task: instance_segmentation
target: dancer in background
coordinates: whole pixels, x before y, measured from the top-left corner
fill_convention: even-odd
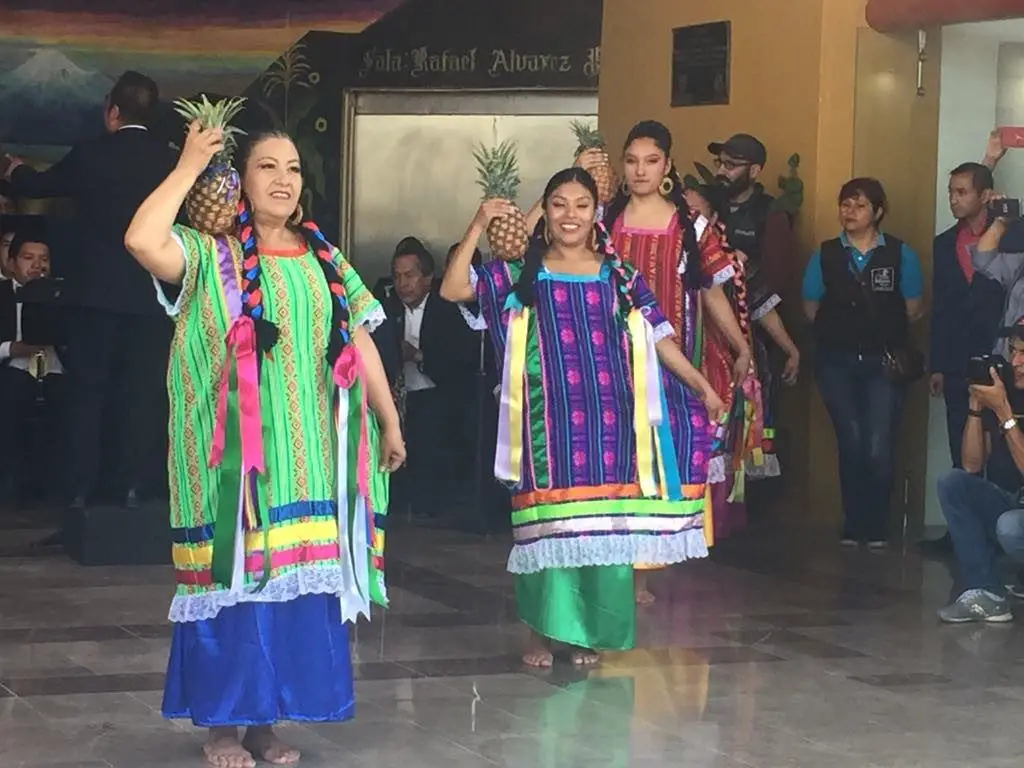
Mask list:
[[[178,588],[169,613],[174,626],[163,707],[165,717],[186,718],[211,731],[204,751],[211,768],[250,768],[257,758],[278,765],[293,764],[300,754],[280,741],[272,726],[281,720],[340,721],[353,717],[354,699],[347,622],[369,613],[369,599],[386,604],[382,572],[383,532],[373,519],[387,511],[387,472],[399,468],[405,457],[398,416],[375,345],[367,332],[383,321],[383,311],[352,268],[309,221],[301,221],[301,163],[293,142],[283,134],[254,135],[239,159],[243,197],[239,218],[239,238],[214,238],[173,223],[185,197],[223,142],[222,132],[191,126],[176,169],[139,208],[124,238],[129,251],[158,280],[181,286],[174,304],[158,293],[176,325],[169,366],[171,521]],[[248,727],[240,742],[238,726]]]
[[[509,213],[509,202],[487,200],[475,216],[445,275],[441,295],[451,301],[478,302],[499,359],[503,359],[499,445],[495,465],[497,478],[513,486],[513,546],[508,568],[515,576],[517,607],[521,618],[533,631],[533,642],[523,661],[532,666],[551,666],[555,642],[569,646],[575,664],[595,663],[597,650],[623,650],[633,647],[635,632],[633,566],[638,562],[665,565],[707,555],[702,527],[704,457],[695,448],[711,417],[718,417],[725,406],[699,371],[690,364],[640,274],[619,258],[597,216],[597,190],[591,175],[578,167],[556,173],[545,188],[542,218],[522,262],[493,261],[472,270],[473,248],[491,220]]]
[[[673,136],[663,124],[646,120],[633,127],[624,143],[623,158],[625,182],[604,212],[604,224],[611,230],[616,252],[641,273],[674,328],[676,342],[695,365],[701,365],[705,347],[705,327],[711,325],[726,340],[732,359],[723,381],[717,370],[703,369],[720,397],[729,406],[733,401],[733,388],[747,379],[751,369],[751,349],[747,336],[743,333],[723,285],[738,278],[733,257],[723,249],[720,235],[685,202],[682,183],[670,157]],[[636,596],[638,603],[649,604],[655,599],[648,589],[645,568],[640,566],[636,575]],[[706,482],[725,484],[724,459],[719,451]],[[704,527],[710,545],[721,523],[708,504]],[[605,162],[600,151],[585,151],[576,161],[584,169]],[[710,457],[712,447],[708,439],[705,457]],[[705,311],[712,323],[704,324]]]

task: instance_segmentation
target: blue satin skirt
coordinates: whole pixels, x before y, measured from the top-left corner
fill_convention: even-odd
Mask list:
[[[269,725],[282,720],[309,722],[345,721],[354,715],[354,696],[348,628],[341,620],[338,598],[328,595],[307,595],[285,603],[243,603],[223,610],[213,619],[174,625],[162,710],[166,718],[189,718],[197,727],[215,727]]]

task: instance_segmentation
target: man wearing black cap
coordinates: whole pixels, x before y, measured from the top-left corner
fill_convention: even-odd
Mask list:
[[[726,188],[729,198],[729,210],[723,218],[729,245],[746,258],[747,297],[751,320],[755,323],[755,353],[765,410],[765,463],[747,468],[751,477],[779,475],[781,471],[774,447],[778,376],[770,371],[767,339],[771,339],[784,353],[787,359],[781,378],[785,383],[794,384],[799,371],[800,357],[799,352],[776,309],[792,282],[796,248],[792,218],[785,211],[774,208],[774,200],[757,180],[767,161],[767,151],[762,142],[748,134],[736,134],[724,142],[712,142],[707,149],[715,156],[716,180]]]
[[[1024,316],[1001,334],[1008,339],[1009,364],[1003,371],[990,367],[990,384],[971,384],[967,426],[963,433],[961,469],[954,469],[939,479],[937,491],[961,571],[964,590],[954,603],[938,611],[940,620],[947,623],[988,622],[1001,623],[1013,620],[1007,599],[1007,590],[1017,593],[1017,588],[1006,586],[996,562],[1001,550],[1009,555],[1018,570],[1024,565],[1024,474],[1024,436],[1019,421],[1024,417]]]

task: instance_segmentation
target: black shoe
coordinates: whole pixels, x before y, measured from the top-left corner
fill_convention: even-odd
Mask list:
[[[918,545],[921,552],[926,555],[941,556],[949,555],[953,553],[953,546],[950,534],[946,533],[945,535],[937,539],[923,540]]]
[[[130,489],[127,494],[124,503],[124,507],[131,510],[139,508],[139,500],[137,491],[134,489]]]
[[[69,505],[69,509],[73,511],[85,511],[87,504],[85,494],[80,494],[75,496]]]

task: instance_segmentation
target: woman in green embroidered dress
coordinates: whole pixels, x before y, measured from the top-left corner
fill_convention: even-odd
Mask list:
[[[301,169],[294,142],[280,133],[253,137],[239,157],[242,190],[237,237],[214,237],[172,224],[187,194],[222,144],[222,133],[192,125],[176,169],[141,206],[126,233],[125,246],[157,280],[181,286],[174,304],[159,294],[177,326],[169,364],[171,521],[177,589],[170,611],[174,629],[163,707],[165,717],[187,718],[210,731],[204,751],[210,768],[250,768],[257,758],[280,766],[295,763],[300,754],[280,741],[272,728],[279,720],[338,721],[353,717],[354,703],[347,623],[369,613],[370,601],[386,604],[382,574],[383,522],[387,501],[387,472],[400,466],[405,456],[398,417],[379,356],[367,331],[383,319],[382,309],[347,262],[300,213]],[[368,467],[368,456],[377,449],[381,460]]]

